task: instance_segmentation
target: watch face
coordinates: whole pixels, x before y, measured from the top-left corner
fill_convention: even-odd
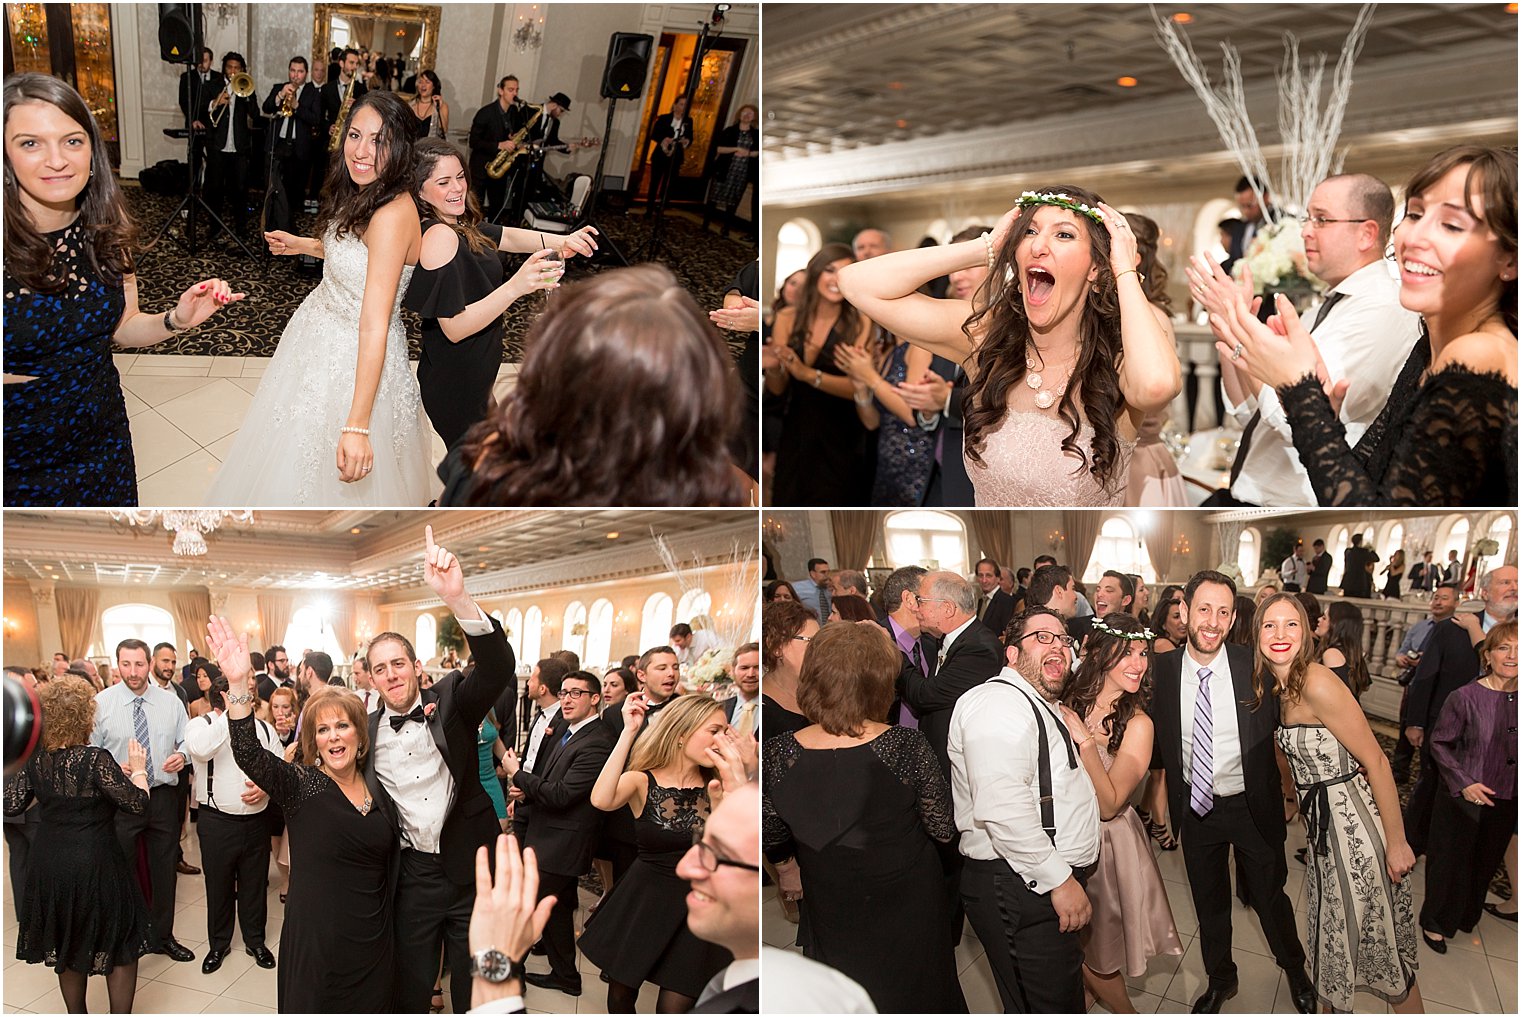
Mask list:
[[[509,977],[511,966],[510,959],[503,953],[494,949],[488,949],[475,954],[472,959],[473,963],[474,973],[490,982],[497,983],[504,981]]]

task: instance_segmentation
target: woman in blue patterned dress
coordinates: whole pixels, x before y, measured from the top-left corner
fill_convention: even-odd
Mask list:
[[[151,346],[207,320],[217,309],[243,297],[220,279],[206,279],[186,289],[173,309],[145,312],[138,305],[132,257],[138,229],[127,212],[97,125],[79,94],[63,80],[27,72],[9,77],[4,84],[4,383],[4,503],[9,506],[136,506],[136,472],[125,402],[111,351],[112,344],[131,349]]]

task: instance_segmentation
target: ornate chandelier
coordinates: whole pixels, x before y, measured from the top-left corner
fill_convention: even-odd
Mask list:
[[[252,522],[253,510],[191,509],[130,509],[110,511],[112,520],[142,527],[152,527],[156,519],[160,519],[164,529],[175,532],[172,550],[175,554],[185,556],[199,556],[207,553],[207,546],[203,535],[216,529],[225,521]]]

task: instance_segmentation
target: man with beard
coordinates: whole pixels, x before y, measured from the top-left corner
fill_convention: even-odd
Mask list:
[[[740,646],[735,652],[731,669],[736,695],[724,703],[725,716],[737,735],[753,734],[759,740],[760,678],[760,648],[758,643],[750,642]]]
[[[291,687],[289,658],[285,648],[277,644],[269,647],[265,652],[264,657],[268,673],[259,679],[258,696],[261,701],[267,702],[271,694],[279,687]]]
[[[1004,669],[962,696],[954,708],[948,737],[953,805],[963,861],[960,898],[980,942],[989,945],[987,953],[1005,1013],[1082,1013],[1084,1009],[1080,932],[1093,914],[1084,887],[1099,858],[1100,819],[1096,795],[1057,707],[1070,672],[1072,642],[1057,611],[1034,607],[1011,622]]]
[[[1199,940],[1208,981],[1205,992],[1194,1003],[1192,1012],[1216,1012],[1238,991],[1237,968],[1231,956],[1232,922],[1228,857],[1233,847],[1240,863],[1237,867],[1275,960],[1285,972],[1295,1006],[1302,1014],[1316,1011],[1317,994],[1305,971],[1305,954],[1297,933],[1292,906],[1284,891],[1287,874],[1283,804],[1273,738],[1279,723],[1278,700],[1269,694],[1254,709],[1251,648],[1223,643],[1234,619],[1235,583],[1221,572],[1205,570],[1193,575],[1184,591],[1187,645],[1155,658],[1152,716],[1165,767],[1171,820],[1182,847],[1194,905],[1199,919]]]
[[[1130,613],[1135,594],[1135,588],[1128,576],[1115,570],[1106,570],[1094,588],[1093,614],[1072,618],[1068,623],[1068,632],[1081,644],[1086,638],[1095,620],[1101,620],[1111,613]]]

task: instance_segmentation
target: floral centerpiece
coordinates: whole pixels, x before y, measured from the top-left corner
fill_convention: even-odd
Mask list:
[[[1499,542],[1492,538],[1483,538],[1476,542],[1474,548],[1474,553],[1480,557],[1487,557],[1495,555],[1499,553],[1500,547]]]
[[[1323,289],[1323,283],[1312,275],[1308,267],[1298,220],[1286,217],[1275,223],[1265,225],[1256,232],[1244,256],[1233,266],[1232,274],[1239,279],[1244,268],[1249,269],[1255,294],[1268,298],[1275,293],[1283,293],[1292,301],[1297,311],[1302,313]]]
[[[699,658],[696,663],[685,669],[684,676],[688,685],[697,692],[718,696],[724,687],[732,684],[732,678],[728,670],[733,660],[733,649],[725,647],[717,647],[705,651]]]

